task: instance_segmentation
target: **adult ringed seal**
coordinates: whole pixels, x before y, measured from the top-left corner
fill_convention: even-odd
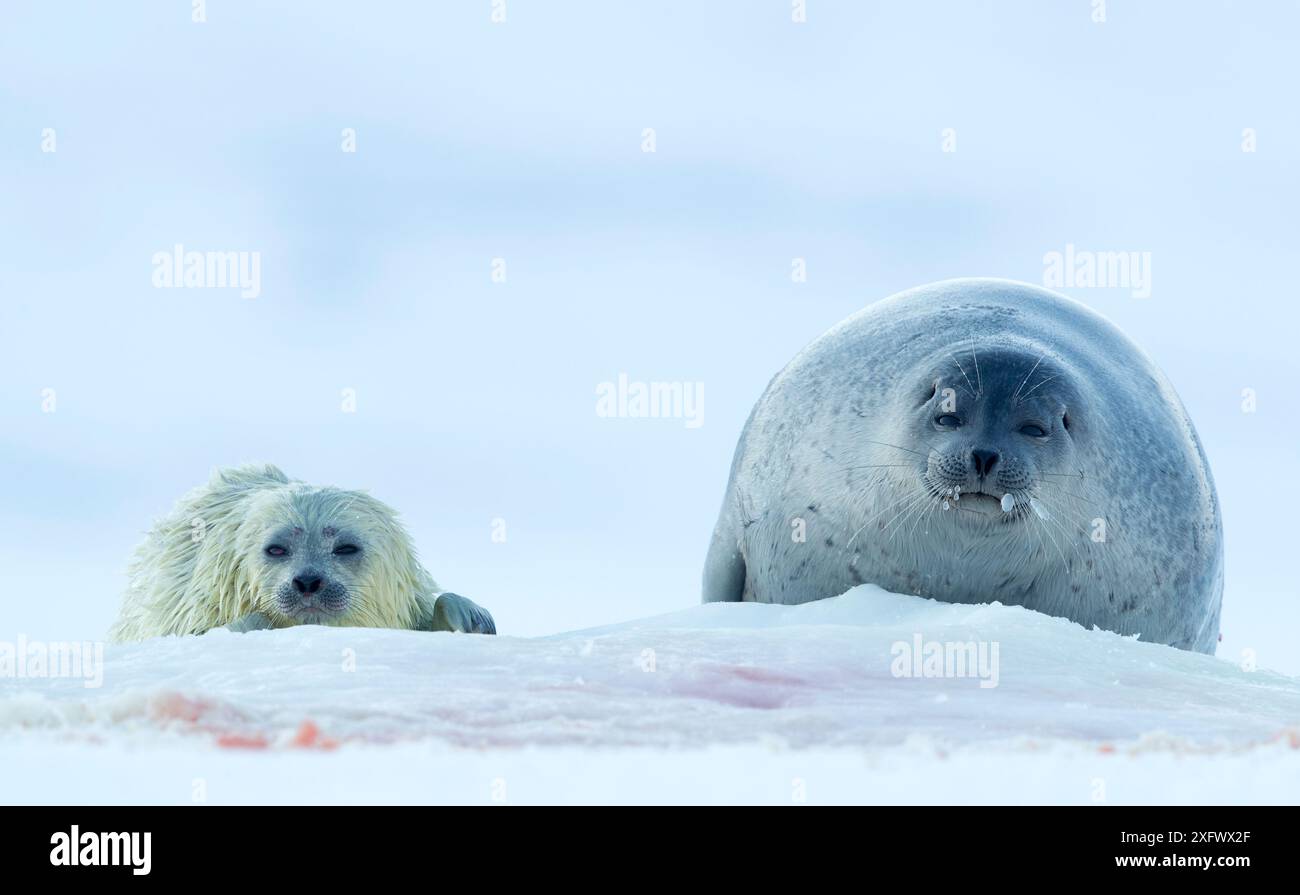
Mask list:
[[[1034,286],[997,279],[957,279],[908,290],[869,306],[836,326],[805,348],[769,383],[742,432],[704,570],[703,600],[799,603],[831,597],[867,581],[892,591],[961,603],[1003,602],[1178,648],[1213,654],[1218,637],[1223,575],[1222,525],[1211,473],[1196,432],[1174,389],[1141,350],[1110,322],[1076,301]]]

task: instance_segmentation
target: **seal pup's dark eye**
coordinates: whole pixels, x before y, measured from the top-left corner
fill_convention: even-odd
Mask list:
[[[359,552],[359,547],[351,544],[344,544],[336,547],[333,551],[334,555],[342,556],[355,554]]]
[[[288,551],[284,546],[277,544],[272,544],[266,548],[265,553],[270,556],[278,557],[287,555]]]
[[[945,414],[937,417],[935,421],[937,425],[944,427],[955,428],[961,426],[961,421],[957,416],[950,414]]]
[[[1062,415],[1062,424],[1065,430],[1068,431],[1070,430],[1070,421],[1068,413]]]
[[[1040,438],[1045,437],[1048,433],[1040,426],[1033,423],[1022,425],[1019,430],[1020,433],[1031,437]]]

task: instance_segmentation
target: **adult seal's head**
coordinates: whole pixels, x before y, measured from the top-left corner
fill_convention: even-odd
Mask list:
[[[1002,601],[1180,648],[1212,652],[1217,639],[1223,567],[1221,525],[1212,478],[1194,429],[1173,389],[1142,352],[1113,325],[1077,302],[1033,286],[998,280],[952,280],[904,292],[864,309],[815,341],[776,376],[754,410],[742,436],[705,570],[704,599],[795,603],[830,597],[862,582],[953,602]]]
[[[916,513],[936,506],[961,513],[952,521],[1004,531],[1032,515],[1045,520],[1047,506],[1073,499],[1067,484],[1080,476],[1080,456],[1095,449],[1088,420],[1092,413],[1086,395],[1066,362],[1037,345],[1003,335],[996,340],[956,347],[965,358],[945,349],[922,364],[910,387],[898,389],[896,404],[882,428],[883,441],[874,446],[893,454],[893,461],[879,464],[881,484],[905,493],[921,492],[935,499],[919,503]]]

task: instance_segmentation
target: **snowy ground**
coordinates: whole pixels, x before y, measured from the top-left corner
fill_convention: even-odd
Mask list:
[[[942,604],[862,586],[839,598],[799,607],[717,604],[610,627],[533,639],[311,627],[237,635],[224,632],[106,648],[102,687],[86,688],[80,679],[0,679],[0,801],[27,803],[164,802],[672,802],[1172,803],[1300,801],[1300,680],[1264,671],[1244,671],[1227,662],[1093,631],[1017,608]],[[928,643],[984,642],[986,660],[998,659],[981,677],[898,677],[900,643],[912,646],[918,636]]]

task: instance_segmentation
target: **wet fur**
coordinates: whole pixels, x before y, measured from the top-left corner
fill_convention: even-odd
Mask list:
[[[114,640],[126,641],[171,634],[198,634],[261,613],[273,628],[296,624],[277,608],[276,591],[281,575],[261,558],[266,535],[278,526],[344,523],[360,533],[366,544],[364,561],[350,578],[351,606],[345,615],[321,623],[339,625],[397,628],[425,627],[432,615],[439,588],[419,562],[409,537],[391,508],[362,492],[318,487],[291,480],[273,465],[253,465],[215,471],[209,482],[181,498],[169,515],[159,520],[133,556],[121,613],[109,636]]]

